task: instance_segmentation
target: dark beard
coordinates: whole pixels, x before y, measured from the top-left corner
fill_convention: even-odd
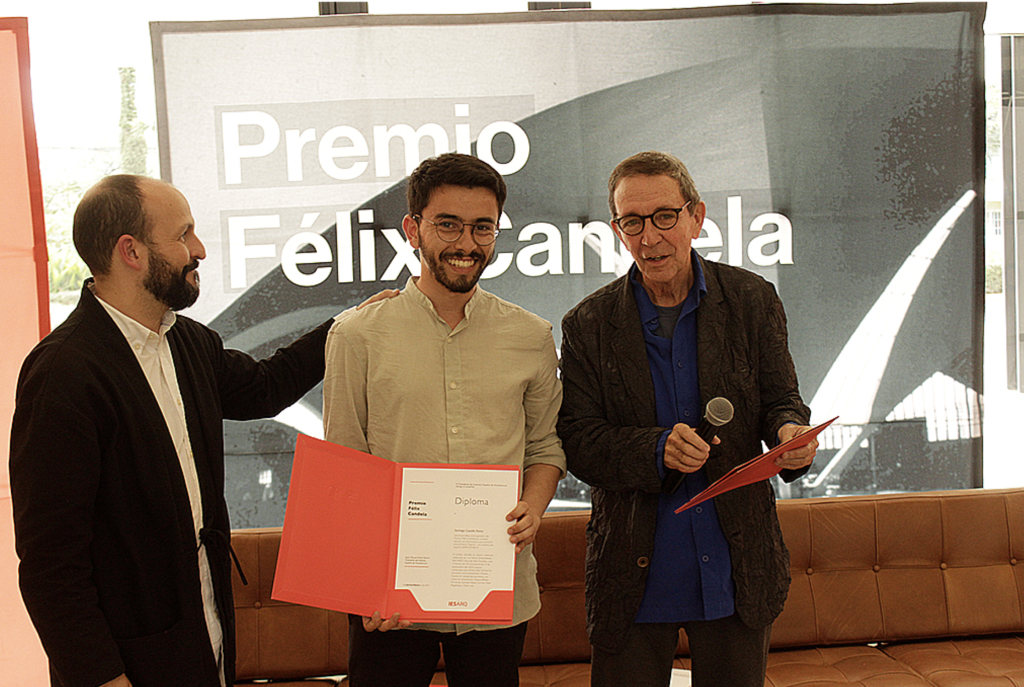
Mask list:
[[[144,288],[148,291],[159,301],[175,312],[193,305],[199,296],[198,273],[196,274],[197,284],[193,285],[187,281],[187,274],[198,268],[199,261],[195,260],[184,268],[180,274],[175,272],[174,267],[150,246],[150,258],[149,269],[143,283]]]
[[[457,257],[475,257],[478,261],[478,266],[475,272],[469,275],[460,275],[453,278],[447,272],[440,253],[436,253],[432,251],[423,251],[428,267],[436,280],[443,286],[453,293],[468,293],[475,287],[488,263],[484,254],[476,251],[467,254],[460,251],[451,253]]]

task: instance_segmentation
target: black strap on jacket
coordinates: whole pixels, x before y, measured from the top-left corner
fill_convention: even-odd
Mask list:
[[[199,532],[200,546],[206,546],[214,551],[221,551],[226,548],[232,559],[243,585],[248,586],[248,581],[243,571],[238,558],[230,544],[230,540],[227,534],[221,530],[203,527]]]

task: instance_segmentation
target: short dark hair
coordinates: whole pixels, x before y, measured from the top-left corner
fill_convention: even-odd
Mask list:
[[[684,200],[691,203],[691,215],[693,209],[701,200],[693,180],[684,164],[673,155],[657,151],[645,151],[634,155],[620,162],[612,172],[608,182],[608,199],[611,216],[614,220],[617,214],[614,202],[615,188],[622,179],[634,176],[654,176],[665,175],[675,180],[678,184]]]
[[[446,153],[424,160],[409,176],[407,184],[407,201],[410,215],[420,215],[429,203],[430,197],[434,190],[445,185],[450,185],[468,188],[485,188],[493,192],[497,200],[499,217],[502,211],[507,194],[507,187],[500,173],[488,164],[473,156],[457,153]]]
[[[150,225],[143,206],[144,193],[139,182],[144,178],[135,175],[121,174],[106,177],[89,189],[76,209],[73,222],[73,242],[78,253],[94,275],[104,275],[110,271],[113,252],[119,238],[124,235],[130,235],[145,243],[149,241]]]

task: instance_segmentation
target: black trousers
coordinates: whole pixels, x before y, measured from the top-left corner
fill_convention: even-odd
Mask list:
[[[523,649],[527,625],[526,621],[510,628],[460,633],[410,629],[367,632],[363,627],[361,616],[349,615],[349,679],[351,687],[428,687],[435,672],[443,648],[446,676],[449,687],[519,687],[518,668]]]
[[[668,687],[671,677],[671,671],[680,627],[686,631],[691,657],[692,687],[763,687],[764,683],[771,626],[759,629],[750,629],[735,615],[720,620],[679,623],[634,623],[630,628],[624,648],[620,653],[611,653],[592,646],[592,687],[620,687],[627,684],[633,687]]]

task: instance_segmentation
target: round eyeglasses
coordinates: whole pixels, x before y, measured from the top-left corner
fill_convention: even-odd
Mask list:
[[[421,220],[433,225],[439,238],[446,242],[453,243],[459,240],[465,228],[469,228],[473,239],[478,245],[483,246],[489,245],[495,241],[499,231],[498,227],[494,223],[486,222],[469,223],[454,219],[447,218],[436,222],[414,214],[412,218],[417,221]]]
[[[693,201],[688,201],[681,208],[662,208],[649,215],[626,215],[612,220],[621,231],[628,236],[636,236],[643,232],[646,220],[650,219],[652,224],[659,230],[670,230],[677,224],[679,215]]]

